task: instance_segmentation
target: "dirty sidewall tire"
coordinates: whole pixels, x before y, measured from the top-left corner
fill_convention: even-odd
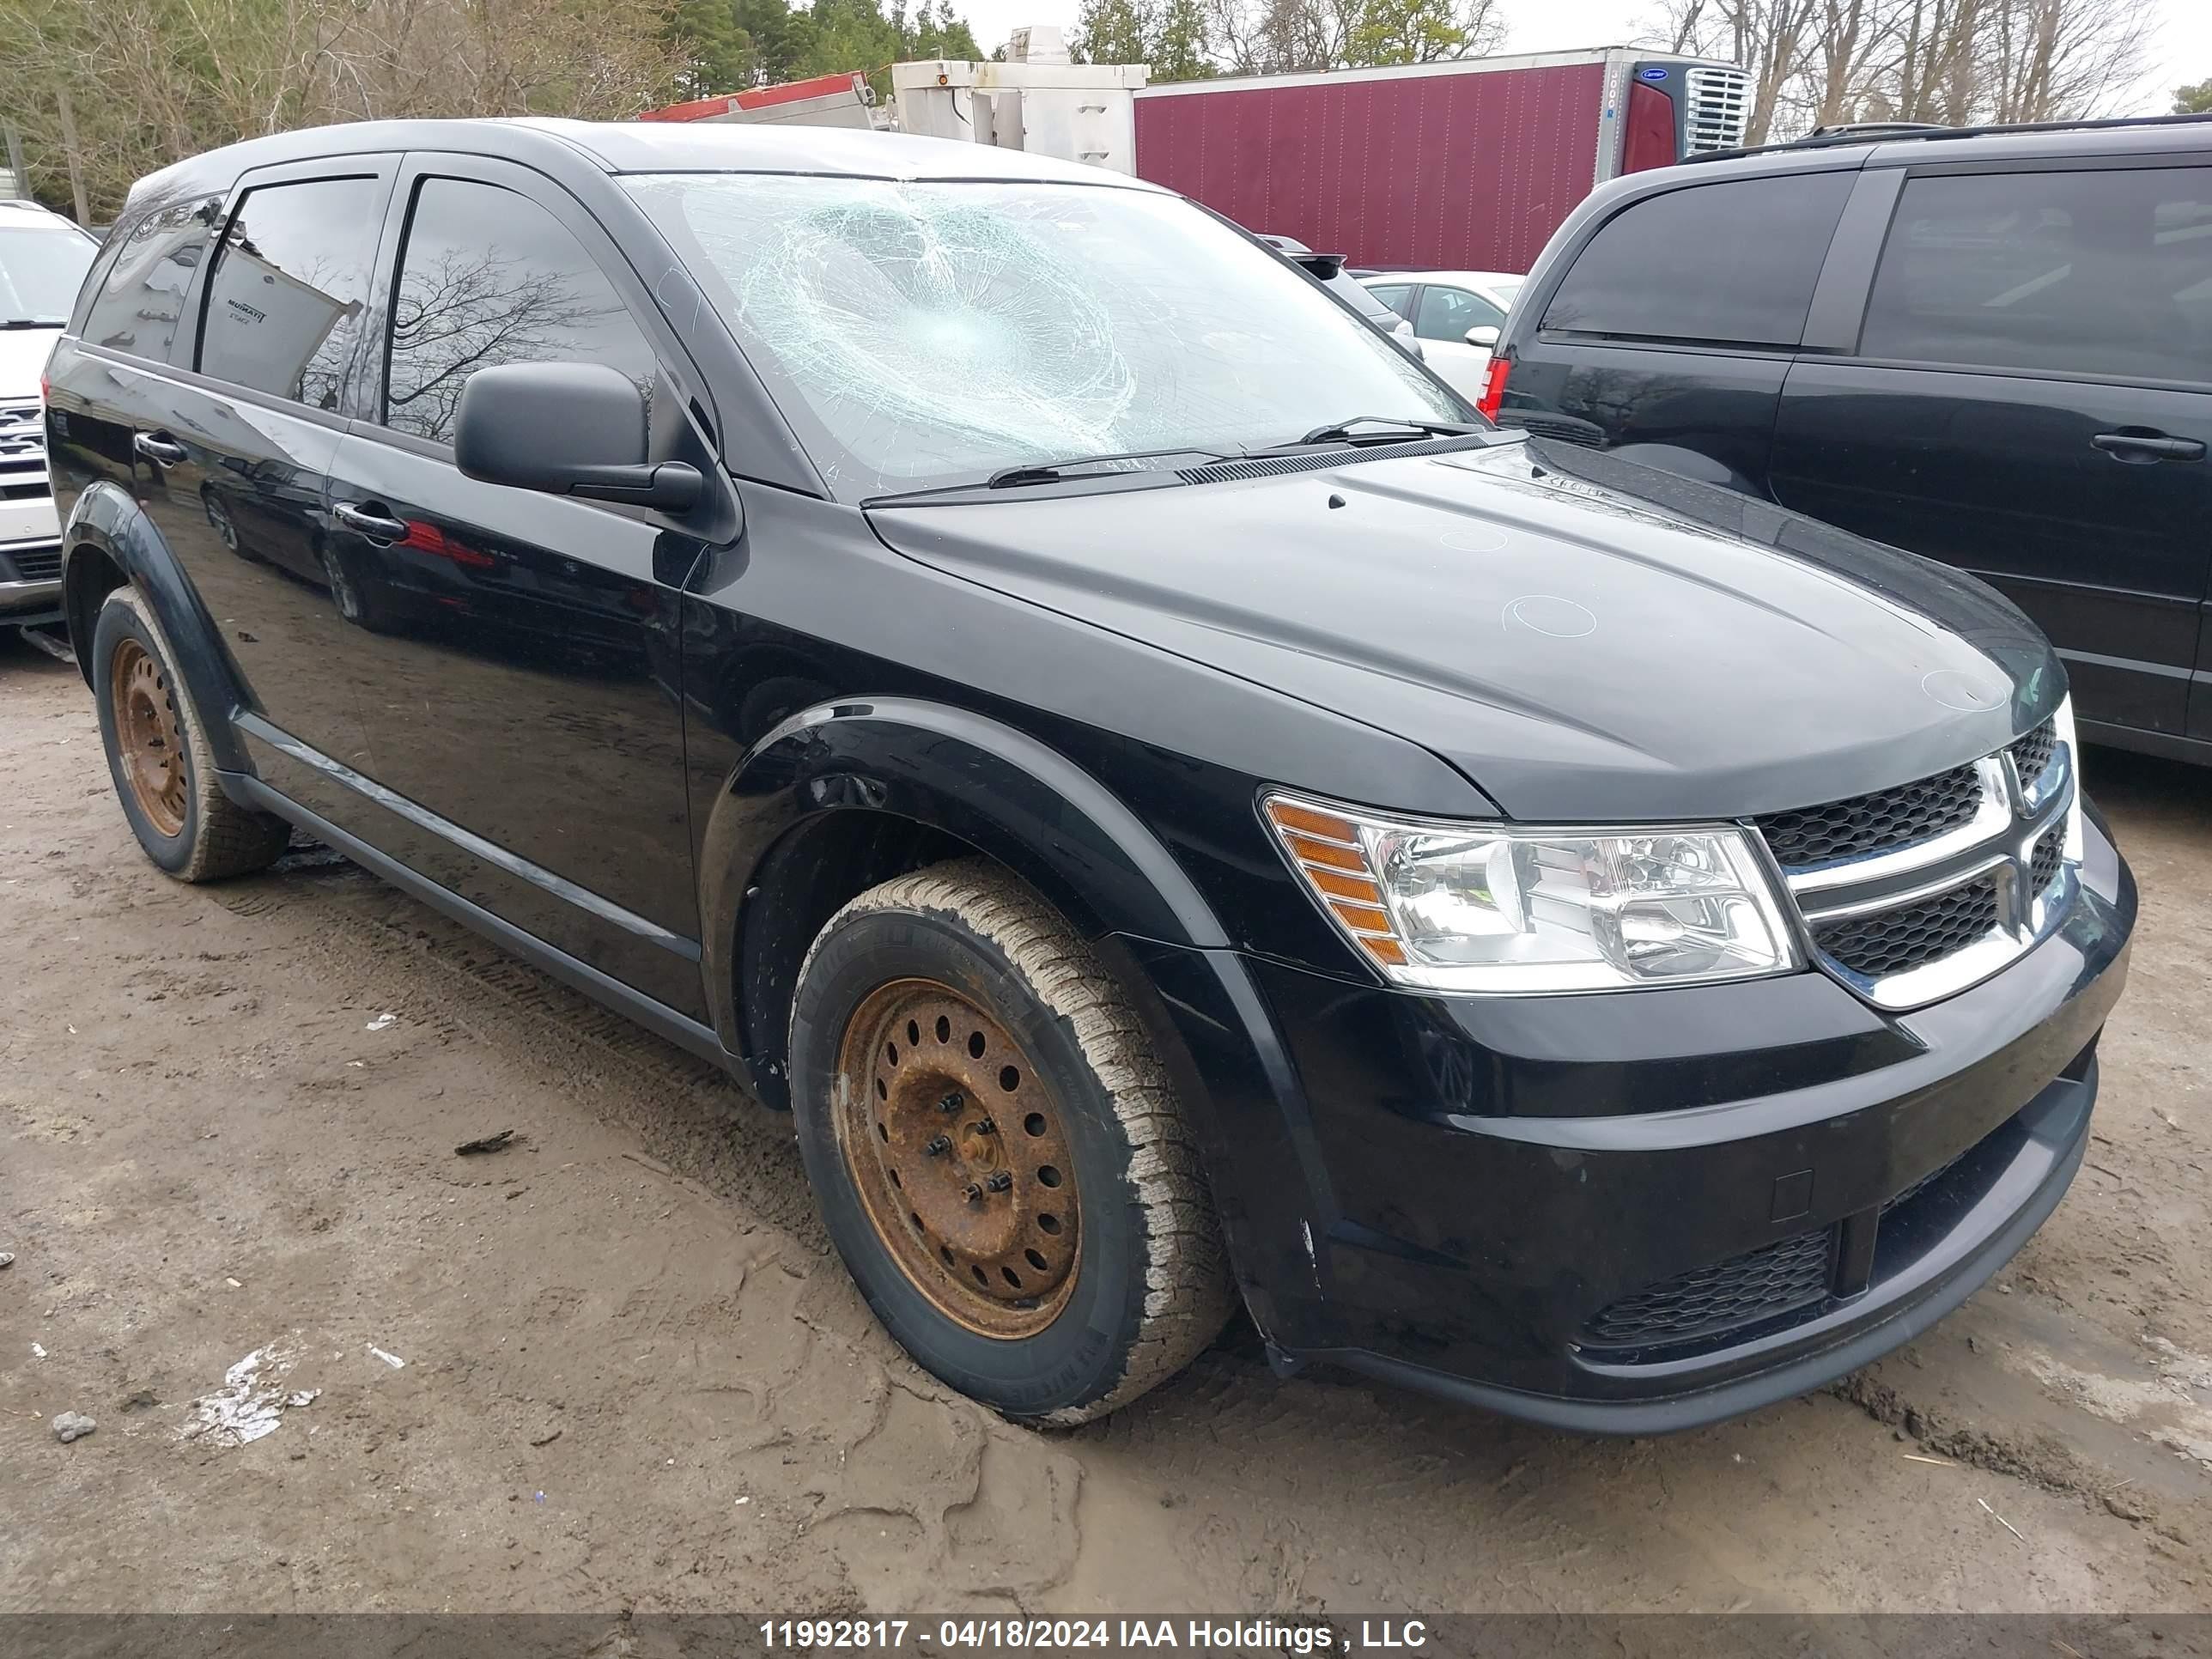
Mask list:
[[[126,586],[108,594],[95,621],[89,660],[101,738],[116,795],[134,835],[149,859],[166,872],[186,882],[217,879],[264,868],[284,851],[290,832],[281,820],[240,807],[222,792],[201,714],[175,669],[173,653],[149,604],[135,588]],[[114,702],[112,667],[118,654],[132,645],[156,664],[173,706],[184,780],[180,826],[171,830],[155,821],[140,801],[126,768],[120,733],[121,715]]]
[[[959,862],[887,882],[842,909],[823,929],[803,967],[794,1001],[790,1055],[793,1105],[803,1159],[828,1231],[872,1310],[920,1364],[953,1387],[1013,1419],[1065,1425],[1103,1415],[1172,1375],[1216,1337],[1231,1307],[1232,1288],[1196,1153],[1169,1085],[1117,984],[1044,901],[988,864]],[[849,1017],[884,985],[905,978],[936,980],[990,1012],[1052,1088],[1073,1164],[1080,1218],[1076,1272],[1065,1305],[1043,1331],[1014,1339],[981,1334],[947,1316],[884,1243],[857,1188],[830,1099]]]

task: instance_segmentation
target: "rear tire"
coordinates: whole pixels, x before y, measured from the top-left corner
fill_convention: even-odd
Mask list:
[[[805,957],[794,998],[789,1066],[800,1149],[829,1232],[872,1309],[918,1363],[954,1387],[1012,1418],[1066,1425],[1104,1415],[1176,1372],[1217,1336],[1232,1305],[1233,1286],[1192,1132],[1124,991],[1090,948],[1044,901],[994,864],[963,860],[890,880],[858,896],[830,920]]]
[[[385,634],[392,630],[391,605],[378,586],[364,579],[357,565],[346,560],[337,550],[325,544],[318,550],[318,556],[334,608],[341,619],[372,633]]]
[[[89,663],[101,734],[115,789],[134,834],[149,858],[168,874],[190,883],[213,880],[262,869],[283,854],[290,833],[283,821],[240,806],[222,792],[203,717],[174,667],[174,654],[151,608],[135,587],[125,586],[109,592],[96,619]]]

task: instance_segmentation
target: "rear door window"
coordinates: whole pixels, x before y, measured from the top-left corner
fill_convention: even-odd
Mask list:
[[[1413,288],[1409,285],[1370,285],[1370,289],[1382,303],[1401,316],[1411,318]]]
[[[86,343],[158,362],[172,362],[187,291],[222,219],[222,198],[210,196],[155,209],[130,225],[109,255],[77,332]]]
[[[1462,289],[1431,284],[1423,288],[1415,326],[1416,336],[1425,340],[1461,342],[1474,327],[1502,325],[1505,313],[1483,298]]]
[[[275,184],[250,190],[240,201],[217,253],[210,280],[199,356],[202,374],[325,410],[336,410],[369,285],[382,185],[375,177],[363,176]]]
[[[1621,337],[1784,347],[1798,344],[1825,254],[1856,174],[1832,173],[1723,182],[1672,191],[1634,203],[1607,222],[1583,249],[1545,309],[1541,329]]]
[[[1861,337],[1861,355],[1887,359],[2118,379],[2212,382],[2212,167],[2201,167],[1922,176],[1906,180],[1875,282]]]
[[[392,313],[384,424],[432,442],[450,443],[460,396],[469,377],[483,367],[526,362],[593,362],[616,367],[652,397],[659,370],[655,353],[611,283],[577,238],[545,208],[514,191],[474,181],[430,177],[419,188],[410,222]]]

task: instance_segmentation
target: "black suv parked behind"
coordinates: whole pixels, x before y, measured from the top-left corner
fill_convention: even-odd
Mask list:
[[[1494,362],[1489,402],[1502,422],[1692,472],[1977,574],[2015,601],[2060,648],[2091,738],[2212,763],[2212,117],[2045,128],[1854,130],[1620,179],[1595,192],[1554,234],[1517,299]]]
[[[1713,1419],[1811,1386],[1910,1337],[1993,1273],[2059,1200],[2087,1141],[2099,1031],[2122,986],[2134,886],[2080,789],[2063,669],[2031,625],[1978,582],[1719,489],[1487,426],[1420,366],[1288,264],[1192,205],[1138,180],[965,144],[794,129],[430,122],[270,137],[174,167],[137,188],[50,365],[50,443],[66,521],[65,592],[124,811],[151,859],[186,880],[257,869],[300,827],[788,1105],[828,1228],[872,1307],[923,1365],[1013,1416],[1065,1423],[1102,1413],[1173,1373],[1242,1300],[1284,1366],[1317,1357],[1561,1425],[1640,1431]]]

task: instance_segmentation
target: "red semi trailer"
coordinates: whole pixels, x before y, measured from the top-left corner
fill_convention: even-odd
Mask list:
[[[1748,76],[1734,65],[1621,47],[1362,70],[1200,81],[1150,87],[1135,93],[1136,173],[1216,209],[1251,230],[1293,237],[1360,265],[1525,272],[1553,230],[1598,182],[1741,143],[1750,99]]]

